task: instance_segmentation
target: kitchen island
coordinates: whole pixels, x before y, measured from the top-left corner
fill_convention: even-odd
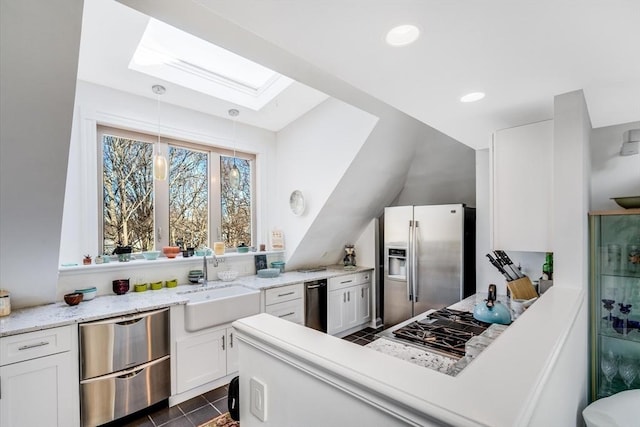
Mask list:
[[[428,347],[409,343],[405,340],[394,339],[392,333],[387,331],[415,322],[423,321],[429,315],[437,310],[429,310],[390,328],[378,334],[379,338],[365,346],[366,347],[420,366],[435,370],[439,372],[454,376],[458,374],[506,329],[507,325],[494,324],[490,326],[474,339],[473,351],[465,351],[465,357],[460,357],[446,351],[438,351]],[[486,304],[486,294],[478,293],[452,305],[446,308],[458,312],[472,313],[476,304]],[[508,307],[509,297],[502,295],[496,299]],[[469,340],[467,345],[472,344]]]
[[[576,396],[575,389],[580,389],[586,380],[578,368],[585,356],[587,336],[572,332],[577,319],[586,316],[586,293],[578,289],[557,287],[548,291],[457,376],[450,376],[412,363],[262,314],[234,322],[240,344],[240,369],[241,415],[243,427],[304,425],[309,426],[343,425],[392,426],[408,425],[421,426],[451,425],[458,426],[528,426],[575,425],[577,414],[587,396]],[[251,379],[264,387],[261,403],[264,411],[251,410]]]

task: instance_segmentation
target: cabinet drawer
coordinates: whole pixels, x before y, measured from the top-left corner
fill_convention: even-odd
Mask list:
[[[69,351],[71,347],[71,330],[72,326],[61,327],[48,329],[0,338],[0,365],[3,366],[18,362],[37,358],[53,354]]]
[[[301,299],[271,305],[266,307],[266,313],[267,313],[285,320],[291,321],[300,324],[304,324],[304,320],[303,313],[304,309],[303,304]]]
[[[279,303],[296,299],[302,298],[303,292],[303,286],[301,282],[297,284],[289,285],[271,289],[267,289],[265,292],[265,305],[269,305]]]
[[[329,292],[330,291],[341,289],[348,287],[353,286],[357,283],[357,274],[347,274],[349,275],[344,275],[336,277],[331,277],[328,281]]]
[[[367,271],[365,272],[357,273],[357,283],[360,284],[371,281],[371,271]]]

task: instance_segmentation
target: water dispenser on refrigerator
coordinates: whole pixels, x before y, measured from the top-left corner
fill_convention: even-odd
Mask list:
[[[386,259],[386,263],[385,267],[389,277],[394,279],[401,280],[406,280],[407,247],[387,247]]]

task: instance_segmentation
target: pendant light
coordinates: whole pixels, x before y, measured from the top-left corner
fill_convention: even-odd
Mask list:
[[[162,154],[161,150],[160,141],[160,95],[164,94],[166,91],[165,87],[161,85],[153,85],[152,88],[153,92],[157,95],[157,107],[158,129],[156,149],[156,153],[153,159],[153,169],[154,179],[159,180],[166,180],[168,167],[166,157]]]
[[[236,164],[236,120],[235,118],[239,115],[239,111],[236,109],[229,109],[228,114],[233,118],[233,165],[229,171],[228,180],[231,187],[236,190],[240,187],[240,171]]]

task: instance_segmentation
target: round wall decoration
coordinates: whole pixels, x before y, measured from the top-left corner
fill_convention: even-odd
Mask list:
[[[296,190],[291,193],[289,202],[291,210],[295,216],[301,216],[305,209],[305,204],[304,197],[301,191]]]

